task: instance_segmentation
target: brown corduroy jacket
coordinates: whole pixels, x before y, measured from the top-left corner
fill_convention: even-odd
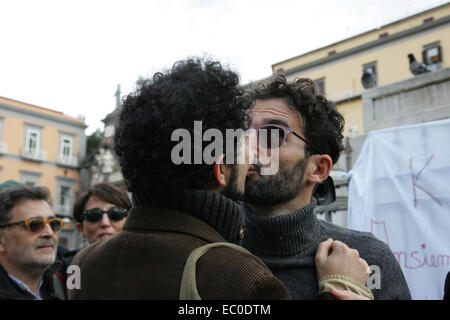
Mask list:
[[[206,244],[216,242],[225,242],[224,238],[206,223],[192,216],[167,209],[151,207],[137,207],[132,209],[122,231],[108,239],[97,242],[79,252],[71,262],[81,268],[81,289],[69,290],[69,299],[178,299],[183,269],[189,255],[194,249]],[[207,252],[198,261],[196,271],[197,289],[202,299],[289,299],[289,294],[284,284],[276,278],[264,263],[257,257],[228,247],[218,247]]]

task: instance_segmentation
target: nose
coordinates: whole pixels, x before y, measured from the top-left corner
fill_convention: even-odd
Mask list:
[[[44,237],[48,237],[53,235],[54,233],[54,232],[51,227],[49,223],[46,223],[42,231],[41,232],[41,236]]]
[[[105,213],[103,213],[101,221],[101,227],[103,228],[111,226],[111,221],[109,219],[108,215]]]
[[[244,156],[244,164],[256,164],[257,152],[257,137],[254,129],[249,129],[244,137],[244,138],[243,150],[245,151]]]
[[[263,129],[257,131],[256,134],[257,148],[256,146],[255,152],[257,163],[262,166],[266,166],[270,165],[271,159],[272,149],[267,147],[267,143],[268,139],[274,139],[273,134],[274,133],[271,133],[267,132],[267,130],[263,128]]]

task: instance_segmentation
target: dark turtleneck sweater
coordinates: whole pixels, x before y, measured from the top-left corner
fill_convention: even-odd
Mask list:
[[[263,260],[275,275],[284,282],[288,289],[292,299],[313,299],[318,289],[314,258],[319,243],[330,238],[344,242],[351,248],[358,250],[361,257],[365,259],[369,266],[376,265],[380,267],[381,273],[381,282],[380,289],[371,289],[376,300],[383,299],[412,299],[404,276],[394,255],[386,244],[378,240],[370,233],[356,231],[344,228],[318,219],[314,211],[317,203],[314,197],[308,205],[291,213],[272,217],[265,217],[257,215],[245,204],[246,220],[246,231],[242,246]]]
[[[79,266],[82,276],[80,289],[69,290],[68,299],[178,299],[180,294],[180,286],[185,265],[190,253],[196,248],[209,243],[229,241],[240,243],[242,238],[242,228],[245,221],[242,205],[214,192],[185,190],[179,191],[165,189],[145,194],[134,194],[133,201],[135,205],[130,212],[122,231],[105,240],[99,241],[80,251],[74,258],[73,263]],[[285,299],[290,298],[287,289],[258,258],[232,248],[220,247],[209,251],[198,260],[196,266],[196,283],[199,294],[204,299]]]
[[[243,207],[238,203],[218,193],[204,190],[181,190],[177,191],[173,190],[160,190],[144,196],[138,193],[133,193],[132,199],[135,206],[148,206],[166,208],[185,213],[195,217],[201,220],[209,225],[228,241],[240,245],[242,244],[243,230],[245,222],[245,215],[243,211]]]

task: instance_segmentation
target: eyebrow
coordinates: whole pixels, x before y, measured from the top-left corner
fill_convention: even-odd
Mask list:
[[[44,217],[40,216],[35,216],[24,220],[35,219],[42,219],[40,218],[47,219],[54,218],[57,216],[53,215],[52,216],[48,216]]]
[[[276,124],[281,125],[286,127],[290,127],[286,121],[278,119],[266,119],[268,120],[264,120],[264,124]]]

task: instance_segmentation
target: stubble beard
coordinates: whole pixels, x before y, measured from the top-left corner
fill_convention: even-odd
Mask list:
[[[238,176],[239,174],[237,165],[232,165],[231,175],[228,183],[221,193],[224,196],[234,201],[244,201],[244,192],[243,190],[239,190],[238,185]]]
[[[48,254],[42,255],[34,251],[32,255],[26,255],[22,254],[15,257],[15,263],[18,268],[27,273],[31,275],[37,276],[42,274],[47,268],[55,262],[56,258],[56,251],[52,254]]]
[[[284,171],[280,169],[276,175],[260,175],[258,169],[258,176],[248,176],[245,185],[245,202],[251,205],[271,207],[281,205],[290,201],[299,195],[302,187],[302,183],[308,158],[301,159],[291,171]]]

